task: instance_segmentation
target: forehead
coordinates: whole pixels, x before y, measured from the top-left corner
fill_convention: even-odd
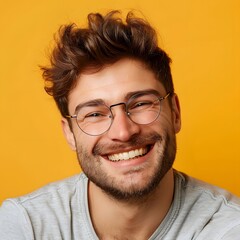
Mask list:
[[[69,110],[72,114],[77,105],[83,102],[89,101],[95,99],[101,99],[108,104],[112,104],[120,101],[124,101],[127,94],[131,92],[141,91],[147,89],[153,89],[164,95],[165,91],[163,86],[156,78],[154,73],[147,68],[139,61],[128,59],[123,59],[113,64],[105,67],[100,70],[100,71],[92,73],[85,73],[80,75],[78,79],[76,87],[70,92],[69,97]]]

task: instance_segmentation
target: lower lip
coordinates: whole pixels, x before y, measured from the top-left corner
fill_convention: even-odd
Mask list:
[[[113,161],[107,160],[110,165],[117,168],[129,167],[133,167],[138,166],[142,164],[147,161],[147,160],[149,157],[149,155],[152,150],[153,146],[152,146],[148,152],[143,156],[141,156],[127,160]]]

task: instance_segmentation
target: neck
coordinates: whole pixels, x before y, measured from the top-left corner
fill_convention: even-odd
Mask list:
[[[94,184],[90,181],[89,185],[89,206],[92,222],[96,232],[100,239],[139,239],[148,239],[160,224],[166,215],[170,207],[173,198],[174,182],[173,170],[171,169],[165,175],[156,189],[148,196],[142,200],[133,202],[129,201],[128,202],[118,201],[110,197]]]

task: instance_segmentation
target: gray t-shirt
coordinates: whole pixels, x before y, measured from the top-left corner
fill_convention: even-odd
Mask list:
[[[91,222],[88,205],[87,193],[88,189],[88,180],[84,173],[62,181],[50,184],[26,196],[18,198],[6,200],[0,209],[0,240],[6,240],[94,240],[98,239]],[[175,186],[174,199],[171,208],[163,221],[153,234],[150,239],[177,240],[240,240],[240,199],[223,190],[190,177],[182,173],[175,171]]]

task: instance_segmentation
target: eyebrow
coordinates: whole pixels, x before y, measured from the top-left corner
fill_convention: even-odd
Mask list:
[[[135,91],[127,93],[125,96],[125,100],[127,100],[133,96],[133,95],[137,94],[141,95],[142,94],[154,94],[160,97],[160,94],[157,90],[153,89],[146,89],[139,91]]]
[[[91,107],[93,106],[106,105],[105,101],[102,99],[95,99],[88,101],[78,104],[75,109],[75,113],[77,113],[83,106],[86,107],[90,106]],[[128,101],[133,95],[140,94],[138,95],[145,94],[154,94],[158,96],[160,96],[160,93],[157,91],[153,89],[144,89],[144,90],[128,92],[124,97],[125,101]]]
[[[105,105],[105,102],[101,99],[96,99],[88,101],[78,104],[75,109],[75,113],[77,113],[83,106],[86,107],[90,106],[90,107],[94,106]]]

